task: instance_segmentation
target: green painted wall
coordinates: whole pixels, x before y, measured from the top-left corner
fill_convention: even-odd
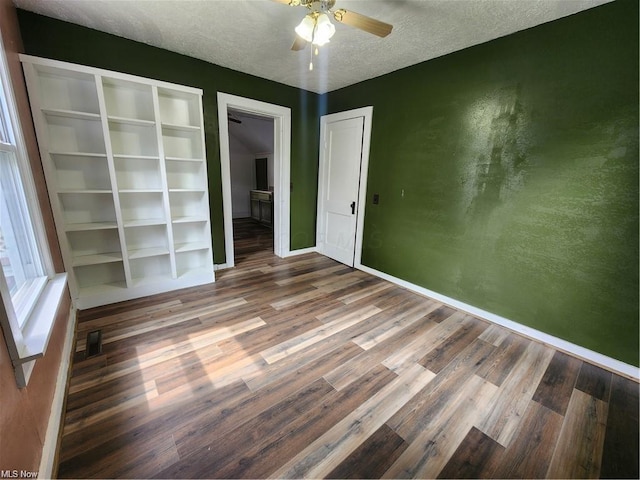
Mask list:
[[[223,91],[292,108],[292,156],[291,249],[314,246],[319,115],[373,104],[374,110],[363,258],[363,264],[631,364],[638,365],[638,229],[638,66],[638,3],[634,0],[618,0],[588,11],[324,95],[320,96],[128,40],[19,10],[19,19],[26,50],[30,54],[95,66],[202,88],[210,182],[213,236],[216,263],[225,262],[220,175],[216,91]],[[380,205],[370,204],[372,193],[380,193]]]
[[[319,128],[318,95],[242,73],[199,60],[147,45],[18,9],[19,22],[25,50],[28,54],[127,73],[200,88],[204,90],[203,103],[215,263],[225,263],[225,258],[217,106],[217,91],[250,98],[291,108],[292,118],[291,177],[293,188],[291,194],[291,250],[315,246],[315,224]]]
[[[328,113],[369,105],[374,107],[363,251],[363,264],[628,363],[638,366],[638,241],[638,66],[638,1],[618,1],[328,94]],[[380,193],[380,205],[371,204],[372,193]]]

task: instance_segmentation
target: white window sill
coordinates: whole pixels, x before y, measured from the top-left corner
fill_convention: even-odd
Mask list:
[[[52,332],[58,310],[64,294],[67,281],[67,272],[56,275],[49,281],[41,294],[22,331],[22,345],[18,352],[18,357],[13,359],[13,363],[16,370],[16,376],[20,387],[26,386],[34,366],[35,360],[43,356],[46,351]]]

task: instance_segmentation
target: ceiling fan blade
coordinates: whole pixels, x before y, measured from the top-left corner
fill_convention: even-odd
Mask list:
[[[301,0],[271,0],[277,3],[279,3],[291,6],[297,6],[301,4]]]
[[[355,12],[348,11],[344,9],[339,9],[332,13],[337,21],[362,30],[380,37],[385,37],[392,31],[393,25],[388,24]]]
[[[296,35],[295,39],[291,48],[291,50],[295,51],[299,51],[304,49],[307,45],[307,41],[302,38],[298,35]]]

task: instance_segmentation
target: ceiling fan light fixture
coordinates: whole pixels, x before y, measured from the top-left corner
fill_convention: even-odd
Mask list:
[[[295,28],[295,32],[306,41],[318,46],[322,46],[329,42],[330,38],[335,34],[335,27],[331,22],[328,16],[324,13],[313,12],[305,16],[298,26]]]
[[[316,22],[312,14],[309,14],[304,17],[300,23],[295,29],[296,34],[298,35],[306,41],[311,42]]]
[[[316,21],[316,31],[314,37],[314,39],[312,43],[318,46],[322,46],[329,42],[329,41],[335,32],[335,27],[330,21],[329,17],[325,13],[321,13],[318,17]]]

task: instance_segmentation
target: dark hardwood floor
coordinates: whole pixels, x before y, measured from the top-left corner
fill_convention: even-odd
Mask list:
[[[234,246],[236,262],[241,261],[249,255],[260,252],[273,252],[273,230],[269,227],[259,223],[250,218],[233,219],[234,236]]]
[[[248,223],[236,226],[236,268],[217,272],[217,283],[79,312],[76,352],[67,400],[58,474],[65,478],[561,478],[638,478],[638,384],[501,328],[316,254],[280,259],[273,255],[270,231]],[[99,329],[103,335],[102,354],[85,359],[86,333]]]

